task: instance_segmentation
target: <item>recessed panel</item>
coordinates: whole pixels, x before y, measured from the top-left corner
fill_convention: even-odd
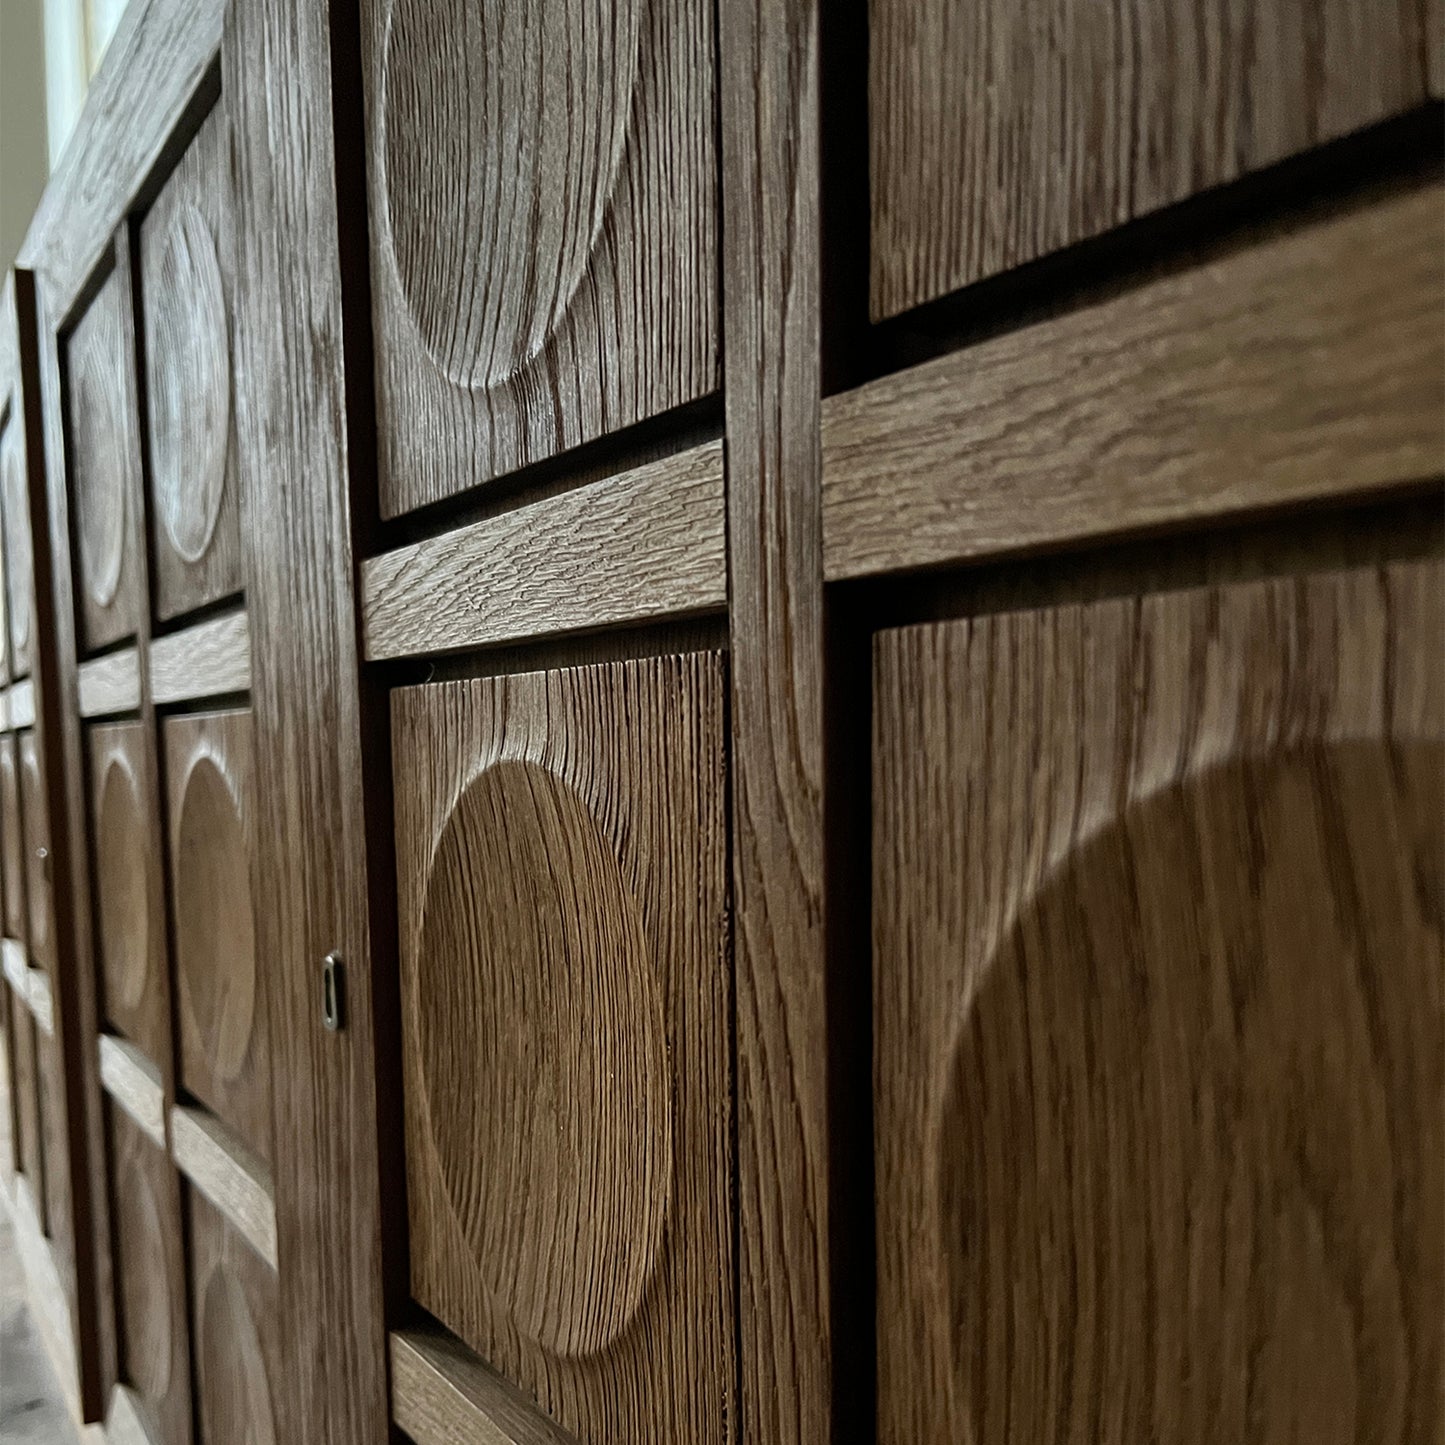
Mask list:
[[[24,436],[19,390],[10,397],[9,412],[0,431],[0,512],[3,516],[4,592],[0,604],[8,615],[8,650],[12,676],[19,677],[29,674],[32,616],[33,561]]]
[[[14,734],[0,734],[0,862],[3,866],[4,931],[6,936],[17,940],[23,945],[27,942],[26,905],[27,888],[26,857],[20,799],[21,795],[17,743]]]
[[[111,1148],[111,1213],[120,1377],[134,1392],[157,1445],[183,1445],[191,1439],[186,1285],[179,1181],[164,1150],[131,1120],[123,1109],[107,1101]]]
[[[240,589],[238,474],[230,332],[235,269],[228,117],[220,102],[205,121],[141,226],[140,252],[143,283],[147,418],[150,441],[156,615],[165,620]]]
[[[387,516],[433,501],[706,394],[718,385],[713,10],[699,0],[652,7],[635,0],[540,5],[526,0],[479,6],[460,0],[370,0],[364,5],[381,502]]]
[[[402,950],[406,1131],[413,1294],[587,1445],[645,1439],[731,1439],[728,969],[721,659],[703,655],[412,688],[393,695],[393,740]]]
[[[1441,891],[1445,867],[1445,699],[1438,645],[1445,622],[1441,566],[1423,563],[988,616],[883,634],[875,650],[874,935],[880,1440],[1275,1442],[1423,1441],[1439,1437],[1445,1182],[1445,1025]]]
[[[271,1156],[270,1071],[252,889],[253,754],[251,714],[246,710],[168,718],[164,725],[170,843],[171,899],[180,1026],[181,1082],[265,1157]]]
[[[29,960],[32,965],[44,969],[53,981],[55,960],[53,898],[48,804],[40,767],[39,746],[34,731],[27,730],[18,734],[17,741],[24,838]]]
[[[1433,92],[1429,64],[1439,42],[1426,33],[1432,0],[1260,0],[1241,7],[1223,0],[986,0],[869,0],[872,315],[887,317],[1425,103]]]
[[[95,726],[89,732],[91,801],[92,879],[96,902],[96,943],[105,1019],[158,1063],[170,1057],[171,1040],[161,848],[149,730],[141,721]]]
[[[16,1145],[17,1166],[29,1183],[39,1216],[43,1220],[45,1216],[46,1189],[43,1129],[40,1112],[41,1085],[36,1040],[39,1032],[25,1003],[11,991],[12,1039],[14,1050],[13,1080],[15,1085],[18,1134]]]
[[[195,1356],[196,1416],[203,1445],[284,1445],[293,1438],[281,1413],[282,1361],[278,1350],[277,1277],[194,1188],[187,1189],[192,1258],[191,1267],[192,1348]]]
[[[74,575],[81,644],[88,651],[134,633],[138,616],[140,575],[137,520],[139,444],[131,291],[125,272],[117,267],[107,276],[65,343],[68,387],[67,442],[69,461],[70,503],[75,561]]]
[[[67,1299],[74,1301],[76,1292],[70,1171],[71,1154],[65,1108],[65,1083],[59,1039],[37,1027],[35,1036],[39,1114],[45,1165],[46,1186],[42,1213],[45,1229]]]

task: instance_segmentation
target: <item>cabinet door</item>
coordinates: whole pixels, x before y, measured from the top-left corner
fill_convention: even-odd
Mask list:
[[[1441,565],[1432,562],[1246,583],[923,626],[880,635],[874,673],[876,1111],[880,1440],[989,1442],[1434,1441],[1441,1427],[1442,1266],[1442,896],[1445,730],[1438,648],[1445,622]]]

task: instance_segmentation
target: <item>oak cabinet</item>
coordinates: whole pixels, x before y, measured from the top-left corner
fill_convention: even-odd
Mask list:
[[[731,1383],[730,1106],[721,658],[704,654],[401,689],[392,697],[412,1290],[415,1298],[587,1445],[614,1445],[640,1438],[721,1441],[733,1438],[727,1403]]]
[[[1445,1084],[1440,900],[1445,869],[1445,697],[1439,666],[1445,575],[1433,560],[991,615],[882,633],[874,651],[874,946],[880,1439],[1273,1441],[1303,1428],[1313,1440],[1427,1441],[1438,1431],[1445,1137],[1437,1101]]]

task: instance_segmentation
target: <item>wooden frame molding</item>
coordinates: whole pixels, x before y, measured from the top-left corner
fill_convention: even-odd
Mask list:
[[[167,1148],[165,1094],[161,1072],[138,1047],[117,1035],[103,1033],[98,1040],[100,1079],[104,1090],[161,1149]]]
[[[237,609],[151,640],[149,648],[149,678],[152,703],[162,705],[245,691],[251,687],[251,652],[249,620],[245,609]]]
[[[439,1330],[408,1330],[390,1334],[393,1420],[417,1445],[449,1445],[461,1439],[480,1445],[574,1445],[572,1437],[541,1415],[532,1401],[452,1337]]]
[[[33,726],[35,720],[35,711],[34,688],[32,681],[27,678],[12,685],[7,692],[7,725],[12,730]]]
[[[278,1266],[275,1201],[270,1169],[208,1111],[200,1108],[176,1105],[170,1111],[171,1152],[176,1165],[202,1194],[217,1208],[274,1271]]]
[[[77,685],[80,716],[86,719],[134,711],[140,707],[141,693],[141,678],[138,650],[129,645],[111,653],[82,662],[78,669]]]
[[[824,557],[829,580],[1012,554],[1429,479],[1439,474],[1444,440],[1438,381],[1445,364],[1445,283],[1439,262],[1439,219],[1445,188],[1433,182],[1345,212],[1079,311],[948,355],[828,400],[823,419]]]
[[[29,964],[24,945],[14,938],[6,937],[0,941],[0,957],[3,957],[3,971],[17,997],[29,1005],[29,995],[28,982]]]
[[[365,655],[369,660],[433,653],[694,614],[726,605],[725,515],[722,441],[713,442],[371,559],[362,565],[361,598]]]

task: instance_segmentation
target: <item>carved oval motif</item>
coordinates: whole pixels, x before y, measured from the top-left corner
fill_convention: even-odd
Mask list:
[[[136,1008],[144,998],[149,965],[149,887],[147,866],[148,846],[136,781],[128,763],[118,754],[107,762],[102,787],[97,838],[101,939],[107,976],[119,1002],[127,1011]]]
[[[125,451],[128,435],[123,381],[124,343],[118,312],[112,301],[112,280],[101,291],[73,337],[70,369],[73,472],[82,581],[95,605],[108,608],[116,596],[122,571],[127,508]]]
[[[200,1365],[203,1436],[209,1445],[275,1445],[276,1438],[270,1385],[259,1333],[242,1286],[223,1262],[210,1271],[202,1296],[200,1310]]]
[[[120,1277],[125,1338],[125,1363],[131,1380],[144,1396],[153,1401],[161,1399],[170,1387],[173,1325],[165,1243],[160,1210],[148,1174],[131,1158],[121,1168],[116,1206],[119,1215],[117,1231],[123,1253]]]
[[[653,1270],[670,1194],[672,1159],[671,1101],[661,1008],[638,905],[592,812],[567,784],[536,764],[505,760],[481,772],[460,796],[435,849],[424,902],[418,984],[420,1049],[431,1135],[454,1213],[490,1293],[523,1332],[557,1355],[593,1354],[617,1337],[636,1313]]]
[[[636,85],[641,0],[568,0],[564,3],[477,4],[472,0],[394,0],[388,16],[382,78],[382,117],[386,222],[405,304],[431,359],[454,384],[477,388],[497,386],[520,373],[554,334],[581,286],[598,241],[624,153]]]
[[[25,472],[19,444],[9,430],[19,422],[14,410],[2,443],[3,451],[3,493],[7,575],[6,579],[11,611],[11,630],[17,652],[24,651],[29,637],[32,572],[31,538],[26,521],[28,515]]]
[[[1222,766],[1141,804],[1066,860],[1025,908],[989,963],[960,1033],[938,1121],[939,1276],[957,1324],[959,1381],[978,1439],[1314,1441],[1324,1445],[1434,1437],[1440,1405],[1433,1364],[1439,1357],[1445,1143],[1440,884],[1443,749],[1359,743]],[[1427,878],[1410,869],[1411,857],[1438,860]],[[1082,1406],[1104,1403],[1109,1425]]]
[[[211,542],[223,502],[230,423],[231,381],[227,313],[221,272],[211,231],[197,208],[189,203],[177,206],[169,220],[162,245],[159,266],[148,295],[150,317],[148,385],[154,483],[166,534],[178,555],[189,563],[200,562]]]
[[[240,1073],[252,1036],[256,988],[254,927],[245,829],[236,793],[216,760],[204,753],[195,760],[186,779],[176,840],[176,937],[183,994],[205,1051],[218,1078],[229,1082]]]

